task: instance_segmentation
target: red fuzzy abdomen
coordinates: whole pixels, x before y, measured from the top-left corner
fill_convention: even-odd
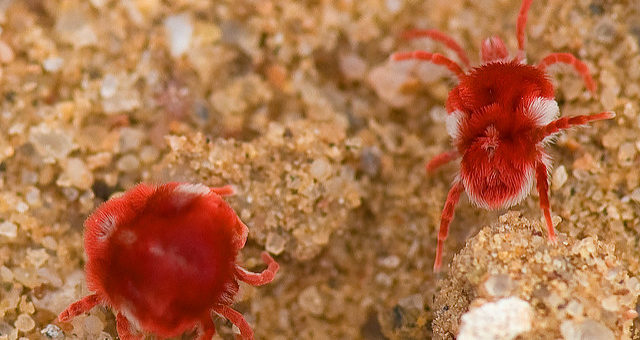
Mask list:
[[[90,283],[105,295],[110,305],[115,309],[122,312],[142,329],[166,337],[178,335],[191,328],[206,316],[212,307],[219,304],[229,304],[238,287],[235,277],[235,260],[237,251],[232,244],[237,221],[235,213],[219,196],[211,194],[207,195],[176,196],[174,186],[162,187],[153,193],[146,202],[146,206],[124,223],[119,224],[107,242],[103,256],[90,257],[87,266],[87,277],[93,279]]]

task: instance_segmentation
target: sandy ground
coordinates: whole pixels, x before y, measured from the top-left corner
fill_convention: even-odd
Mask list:
[[[565,116],[615,110],[617,118],[566,132],[548,149],[554,160],[550,196],[552,211],[561,242],[556,246],[547,245],[535,191],[511,212],[481,210],[462,198],[446,244],[443,273],[432,273],[439,215],[458,165],[450,164],[432,176],[425,176],[425,162],[451,146],[445,127],[444,101],[455,81],[445,69],[425,63],[390,63],[390,53],[421,48],[457,58],[437,42],[400,40],[400,33],[410,28],[438,28],[454,36],[477,64],[481,39],[496,34],[515,52],[515,23],[520,0],[215,1],[97,0],[86,1],[0,0],[0,282],[0,339],[116,339],[115,322],[111,311],[101,306],[65,325],[55,322],[56,314],[87,292],[83,271],[82,222],[98,204],[140,182],[189,181],[215,186],[233,183],[239,194],[227,199],[250,229],[249,241],[238,261],[252,270],[262,270],[259,254],[265,248],[277,258],[282,269],[272,284],[257,288],[242,285],[235,306],[255,329],[257,339],[412,339],[449,338],[480,339],[487,334],[472,327],[489,321],[473,317],[479,308],[500,308],[494,315],[510,314],[516,309],[529,317],[509,322],[523,326],[503,338],[536,339],[554,338],[577,339],[587,333],[599,339],[638,338],[636,299],[638,295],[640,212],[640,5],[639,1],[543,0],[533,2],[528,23],[527,59],[533,64],[552,52],[571,52],[587,64],[599,88],[592,96],[570,68],[550,67],[561,112]],[[217,338],[233,339],[231,323],[216,317]]]

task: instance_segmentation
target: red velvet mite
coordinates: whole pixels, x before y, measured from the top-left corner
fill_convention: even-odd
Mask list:
[[[97,305],[109,306],[116,314],[117,331],[121,339],[142,339],[146,333],[154,334],[161,338],[178,336],[187,331],[197,329],[199,340],[210,339],[216,333],[211,312],[225,317],[238,327],[243,339],[253,339],[253,331],[241,314],[230,307],[239,288],[238,280],[257,286],[272,282],[279,266],[265,251],[261,257],[269,267],[261,273],[249,272],[236,264],[237,253],[246,243],[248,229],[222,197],[233,194],[232,186],[210,188],[204,185],[172,182],[156,186],[140,184],[128,191],[121,197],[110,199],[97,209],[85,222],[84,242],[88,260],[85,267],[88,289],[94,293],[72,304],[58,316],[59,322],[65,322]]]
[[[510,57],[504,42],[496,36],[483,40],[481,48],[481,64],[473,69],[465,52],[451,37],[437,30],[413,30],[405,33],[406,38],[429,38],[443,43],[457,54],[463,66],[439,54],[420,51],[393,54],[392,59],[396,61],[414,59],[427,61],[447,68],[456,75],[459,82],[449,93],[446,103],[447,116],[446,125],[454,149],[435,156],[426,166],[430,173],[443,164],[460,158],[460,170],[449,191],[441,217],[434,270],[438,272],[442,263],[443,242],[447,238],[449,225],[454,215],[454,209],[464,189],[473,204],[486,209],[508,208],[522,201],[529,193],[535,177],[540,199],[540,205],[545,217],[549,240],[555,244],[556,238],[551,218],[548,194],[548,178],[551,167],[550,157],[545,151],[545,146],[562,130],[593,121],[614,118],[613,112],[559,118],[559,107],[554,98],[554,88],[546,72],[548,66],[558,63],[570,64],[582,77],[588,90],[595,94],[596,86],[585,64],[568,53],[551,53],[536,65],[527,65],[525,57],[525,29],[527,14],[533,0],[523,0],[516,25],[518,46],[518,52],[514,57]]]

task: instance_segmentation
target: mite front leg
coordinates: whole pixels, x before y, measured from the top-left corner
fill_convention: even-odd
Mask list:
[[[210,188],[211,190],[212,191],[221,196],[230,196],[235,194],[235,190],[233,186],[231,185],[224,185],[226,186],[218,187],[214,187]]]
[[[266,284],[272,281],[276,274],[279,269],[279,265],[267,252],[263,252],[261,256],[263,260],[267,265],[267,269],[260,273],[256,273],[248,271],[240,266],[236,266],[237,270],[236,271],[239,281],[240,280],[254,286],[258,286]]]
[[[93,294],[85,297],[80,300],[73,303],[67,307],[64,311],[59,314],[58,319],[61,322],[66,322],[70,320],[74,317],[89,311],[98,304],[100,300],[97,294]]]
[[[459,65],[455,62],[440,54],[436,53],[432,53],[424,51],[415,51],[411,52],[402,52],[394,53],[390,58],[395,61],[412,60],[419,60],[428,61],[434,64],[444,66],[456,75],[459,79],[464,76],[464,72]]]
[[[427,163],[426,168],[427,173],[430,174],[436,171],[440,167],[458,158],[460,154],[455,150],[453,151],[449,151],[441,153],[435,156]]]
[[[518,16],[517,21],[516,27],[518,46],[518,53],[517,60],[524,60],[525,56],[526,35],[525,32],[526,24],[528,16],[528,12],[533,1],[534,0],[523,0]]]
[[[549,187],[548,184],[548,173],[546,165],[542,162],[538,162],[536,168],[536,175],[537,189],[539,193],[540,206],[543,211],[547,227],[548,237],[551,242],[555,244],[557,240],[551,218],[549,201],[548,194]]]
[[[439,272],[442,264],[442,260],[443,244],[448,235],[449,225],[452,220],[454,215],[455,207],[464,188],[462,184],[459,180],[455,180],[454,183],[449,192],[447,198],[444,208],[442,212],[440,227],[437,240],[437,248],[434,266],[434,272]]]
[[[403,33],[402,37],[406,39],[427,38],[444,43],[447,47],[455,52],[460,60],[466,68],[470,68],[470,62],[465,50],[451,37],[445,33],[438,30],[432,29],[427,29],[423,30],[419,29],[413,29],[415,30],[410,30]]]
[[[546,71],[546,68],[551,65],[557,63],[563,63],[568,64],[573,66],[574,68],[582,77],[586,87],[591,93],[595,93],[596,89],[596,84],[592,78],[590,74],[587,66],[573,55],[569,53],[553,53],[542,59],[538,66],[541,70]]]
[[[138,335],[134,334],[134,331],[130,322],[122,313],[118,313],[116,317],[116,328],[118,335],[121,340],[142,340],[144,336],[142,334]]]
[[[227,306],[221,305],[220,306],[214,307],[213,311],[226,318],[240,330],[241,335],[244,340],[254,340],[254,333],[251,327],[248,323],[240,313]]]
[[[211,340],[212,338],[216,333],[215,326],[212,319],[210,314],[208,313],[203,319],[199,327],[198,328],[198,334],[196,338],[198,340]]]
[[[570,117],[563,117],[555,120],[551,122],[545,126],[540,128],[539,133],[539,141],[541,141],[545,138],[554,134],[562,130],[564,130],[574,126],[583,125],[593,121],[601,120],[610,119],[615,117],[615,113],[610,111],[607,111],[592,115],[582,115]]]

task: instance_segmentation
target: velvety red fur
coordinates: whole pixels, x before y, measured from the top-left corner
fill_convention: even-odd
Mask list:
[[[609,119],[615,115],[611,112],[604,112],[595,115],[558,118],[558,108],[554,98],[554,89],[546,73],[546,67],[557,62],[571,65],[581,75],[588,89],[595,93],[595,83],[589,74],[587,66],[568,53],[555,53],[544,58],[540,64],[534,66],[525,64],[525,27],[528,12],[533,0],[523,0],[517,22],[518,53],[511,59],[503,41],[497,37],[488,38],[482,44],[481,53],[482,65],[466,71],[454,61],[440,54],[421,51],[397,53],[392,56],[393,60],[422,60],[446,67],[457,76],[459,83],[450,92],[446,102],[447,116],[447,129],[451,135],[454,149],[436,156],[426,165],[429,172],[451,160],[461,157],[459,176],[455,179],[442,212],[434,270],[439,270],[442,260],[443,243],[447,236],[454,209],[462,191],[466,191],[471,201],[478,206],[488,209],[504,208],[518,203],[527,196],[535,178],[540,196],[540,205],[544,214],[550,241],[555,242],[556,238],[551,218],[548,196],[548,173],[550,169],[550,161],[544,149],[549,137],[563,129],[601,119]],[[453,39],[438,31],[433,30],[411,31],[410,38],[424,37],[443,42],[458,55],[464,66],[468,66],[468,59],[463,50]]]
[[[210,339],[215,331],[211,319],[211,312],[222,310],[231,315],[230,305],[238,290],[238,281],[253,274],[254,284],[263,284],[272,280],[278,265],[267,255],[263,255],[270,267],[265,275],[246,272],[236,265],[236,258],[246,239],[247,229],[229,205],[218,194],[231,194],[230,187],[208,189],[204,186],[181,183],[169,183],[155,187],[141,183],[120,197],[107,201],[85,221],[85,247],[88,259],[86,270],[88,289],[93,292],[86,303],[73,304],[58,317],[62,322],[90,309],[96,304],[103,304],[118,312],[118,331],[121,338],[136,339],[143,337],[138,332],[152,333],[162,337],[173,337],[195,328],[200,330],[201,337]],[[252,332],[240,314],[232,314],[243,324],[239,326],[245,338],[252,339]]]

